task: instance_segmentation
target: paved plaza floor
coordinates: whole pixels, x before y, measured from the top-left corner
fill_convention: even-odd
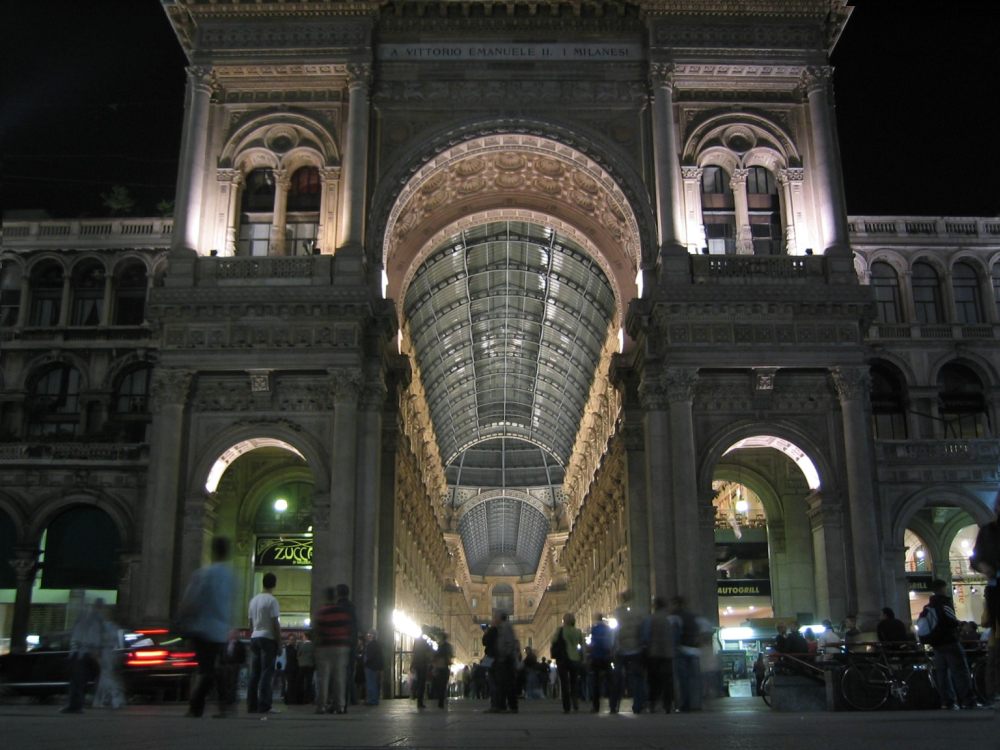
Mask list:
[[[701,713],[686,714],[578,713],[564,716],[558,703],[549,700],[525,702],[518,714],[487,714],[485,702],[452,700],[444,712],[433,706],[419,712],[410,700],[390,700],[377,707],[356,707],[344,716],[316,715],[306,706],[280,707],[281,712],[265,719],[242,712],[227,719],[184,718],[186,706],[178,704],[131,706],[118,711],[97,708],[78,715],[59,715],[57,705],[15,704],[0,705],[0,748],[40,750],[93,747],[102,750],[157,750],[161,748],[258,749],[369,748],[515,750],[641,750],[657,748],[683,750],[1000,750],[1000,715],[991,710],[965,711],[777,714],[766,708],[758,698],[732,698],[717,701]]]

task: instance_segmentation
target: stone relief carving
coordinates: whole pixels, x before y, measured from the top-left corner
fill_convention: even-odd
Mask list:
[[[176,405],[183,406],[189,394],[193,376],[193,371],[171,368],[157,368],[153,370],[151,385],[151,408],[154,413],[160,413],[167,405]]]

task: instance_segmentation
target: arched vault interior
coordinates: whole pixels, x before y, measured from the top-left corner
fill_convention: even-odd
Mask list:
[[[464,229],[439,244],[421,263],[404,293],[403,306],[406,324],[454,502],[476,504],[461,516],[459,528],[473,575],[528,574],[535,571],[550,523],[544,509],[557,501],[556,487],[561,485],[603,347],[615,321],[616,301],[612,285],[598,263],[577,244],[551,227],[520,221],[497,221]],[[540,509],[534,501],[539,497],[547,498]]]

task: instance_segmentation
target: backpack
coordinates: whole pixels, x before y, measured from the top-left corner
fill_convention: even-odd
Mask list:
[[[566,641],[564,637],[563,629],[560,626],[556,638],[552,643],[550,649],[550,654],[553,659],[557,661],[566,661],[568,658],[568,651]]]
[[[923,639],[927,639],[937,627],[938,623],[938,618],[936,610],[929,606],[925,606],[916,623],[916,631],[919,638]]]

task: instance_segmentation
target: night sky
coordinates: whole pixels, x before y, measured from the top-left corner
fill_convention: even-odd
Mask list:
[[[114,184],[126,184],[136,198],[136,214],[153,215],[158,202],[173,197],[182,118],[185,59],[158,0],[38,0],[6,5],[1,16],[5,28],[0,103],[0,199],[3,210],[43,208],[56,216],[108,215],[100,197]],[[838,116],[849,213],[860,214],[1000,216],[1000,127],[985,112],[996,105],[1000,67],[996,35],[1000,25],[1000,2],[893,2],[859,2],[834,55]]]

